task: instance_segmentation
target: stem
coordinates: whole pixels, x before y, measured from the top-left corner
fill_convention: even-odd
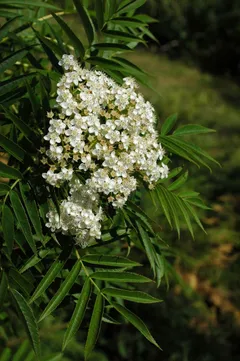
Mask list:
[[[13,189],[22,179],[17,179],[11,186],[9,191],[7,192],[5,197],[3,201],[3,205],[5,204],[8,197],[10,193]],[[28,167],[23,173],[24,176],[31,168],[32,167]]]
[[[93,285],[102,296],[103,297],[108,301],[109,304],[110,302],[107,297],[107,296],[104,295],[101,291],[101,290],[91,277],[91,276],[88,271],[83,262],[81,259],[80,255],[77,249],[74,251],[76,251],[76,255],[78,260],[80,260],[82,267],[86,275],[90,280]]]

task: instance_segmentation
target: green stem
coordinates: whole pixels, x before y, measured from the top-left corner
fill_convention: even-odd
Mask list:
[[[10,193],[13,189],[22,179],[17,179],[11,186],[9,191],[7,192],[5,197],[3,201],[3,205],[5,204],[8,197]],[[28,167],[23,173],[24,176],[31,168],[32,167]]]

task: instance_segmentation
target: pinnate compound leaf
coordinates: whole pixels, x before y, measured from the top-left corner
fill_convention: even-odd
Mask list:
[[[155,303],[160,302],[162,301],[144,292],[138,291],[131,291],[123,289],[113,288],[106,288],[101,291],[105,294],[105,295],[115,297],[124,299],[130,301],[138,303]]]
[[[135,273],[127,272],[123,272],[113,271],[107,270],[109,271],[98,271],[91,274],[90,277],[94,279],[102,280],[110,282],[118,282],[129,283],[127,282],[134,283],[141,283],[152,282],[152,280],[144,276]]]
[[[204,151],[199,147],[188,142],[186,142],[179,137],[174,135],[170,135],[172,136],[160,136],[160,140],[162,144],[168,151],[173,153],[183,158],[184,158],[198,166],[202,165],[206,167],[210,170],[212,170],[211,169],[207,162],[212,162],[218,165],[220,164],[214,159],[206,152]]]
[[[34,198],[34,195],[30,187],[27,183],[23,183],[21,182],[19,186],[22,198],[27,211],[29,217],[37,235],[42,241],[43,239],[42,228],[39,214],[38,209],[36,202]]]
[[[52,283],[55,279],[62,269],[65,263],[65,261],[64,261],[59,258],[58,258],[51,266],[44,277],[42,279],[31,297],[29,302],[31,303],[41,296]]]
[[[24,322],[31,342],[34,350],[38,360],[40,356],[40,341],[39,337],[38,326],[35,317],[31,308],[25,299],[18,291],[13,289],[14,290],[11,290],[13,296],[16,301],[19,308],[23,317]]]
[[[14,211],[16,217],[19,223],[21,229],[29,245],[35,254],[36,254],[37,250],[36,251],[36,246],[32,233],[31,229],[26,213],[19,196],[17,192],[15,191],[11,191],[10,194],[10,198],[12,207]]]
[[[91,282],[88,278],[85,282],[78,300],[75,309],[73,313],[67,330],[64,336],[63,344],[62,349],[64,349],[74,336],[80,327],[85,314],[89,299],[91,295]]]
[[[3,233],[9,255],[11,255],[13,247],[14,241],[14,218],[11,209],[5,204],[3,205],[2,218],[2,225]]]
[[[86,360],[88,359],[97,341],[100,332],[103,313],[104,307],[104,299],[100,292],[99,294],[98,292],[97,297],[94,306],[89,327],[84,353],[85,359]]]
[[[82,258],[83,262],[89,263],[92,264],[105,266],[120,267],[125,267],[129,268],[133,267],[140,266],[140,264],[129,259],[121,256],[107,255],[96,254],[92,254],[90,255],[86,255]]]
[[[73,0],[74,3],[77,11],[82,21],[90,46],[93,43],[95,35],[95,29],[93,23],[87,10],[83,5],[81,0]]]
[[[113,302],[111,303],[118,312],[136,328],[143,334],[146,339],[160,349],[160,347],[152,336],[150,332],[144,322],[136,315],[128,309],[125,307],[115,302]]]
[[[22,179],[22,174],[16,169],[5,164],[1,162],[0,163],[0,177],[3,177],[11,179]]]
[[[81,267],[81,263],[78,259],[75,264],[62,284],[59,289],[50,301],[40,317],[39,322],[52,313],[64,299],[72,287],[75,282],[76,279],[79,274]]]
[[[176,123],[177,119],[177,114],[172,114],[174,115],[169,116],[164,122],[161,128],[161,135],[163,135],[163,136],[168,134],[172,129]]]

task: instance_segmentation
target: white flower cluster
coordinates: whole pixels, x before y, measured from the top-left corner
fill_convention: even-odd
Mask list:
[[[60,207],[60,216],[55,208],[48,213],[48,223],[45,225],[50,228],[52,232],[62,231],[61,233],[75,236],[76,243],[80,244],[84,249],[90,242],[96,238],[100,239],[101,235],[101,230],[102,210],[99,206],[99,195],[88,187],[82,184],[78,179],[74,178],[74,180],[70,182],[70,194],[67,199],[62,201]]]
[[[135,91],[137,87],[133,78],[125,78],[122,86],[117,84],[105,74],[99,71],[88,70],[80,67],[73,55],[64,55],[59,65],[62,65],[65,72],[57,86],[57,94],[58,112],[56,116],[52,113],[48,113],[50,120],[48,134],[43,138],[51,144],[46,152],[47,158],[43,158],[43,163],[51,163],[48,171],[42,175],[50,185],[59,187],[63,182],[70,182],[74,174],[81,172],[85,180],[85,188],[94,194],[105,195],[108,201],[115,207],[122,207],[127,200],[130,193],[136,189],[137,185],[136,176],[137,172],[148,184],[151,189],[159,179],[168,177],[168,167],[162,162],[164,151],[158,141],[155,126],[156,121],[154,109],[149,102],[144,100],[143,96]],[[73,235],[73,221],[67,226],[62,220],[61,230],[67,231],[64,227]],[[62,202],[62,213],[68,206],[68,202],[73,203],[72,192],[70,200]],[[53,213],[49,217],[49,225],[54,229],[52,218]],[[78,218],[77,223],[81,225]],[[99,219],[95,222],[99,224]]]

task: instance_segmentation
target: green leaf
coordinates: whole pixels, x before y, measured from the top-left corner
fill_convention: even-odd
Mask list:
[[[62,269],[65,263],[65,260],[63,260],[59,257],[60,258],[56,259],[47,272],[45,276],[44,276],[35,290],[29,301],[30,304],[40,297],[52,283],[55,279]]]
[[[176,180],[168,186],[168,190],[172,191],[177,189],[181,187],[186,181],[188,178],[188,171],[183,174]]]
[[[106,314],[104,314],[102,318],[102,321],[106,323],[118,325],[121,325],[121,323],[112,318],[110,315]]]
[[[19,273],[18,270],[12,267],[12,269],[11,267],[8,274],[9,282],[9,286],[13,288],[20,288],[21,292],[24,293],[25,296],[28,297],[33,288],[33,286],[32,282],[30,282],[29,278]]]
[[[177,167],[173,169],[169,172],[168,177],[167,179],[169,180],[175,177],[181,172],[183,168],[181,167]]]
[[[11,255],[13,247],[14,241],[14,218],[11,209],[5,204],[3,205],[2,218],[2,226],[4,239],[6,243],[7,248],[9,255]]]
[[[119,40],[121,40],[125,42],[145,42],[144,40],[136,36],[130,34],[126,32],[111,30],[104,30],[103,33],[108,37],[113,38]]]
[[[30,74],[23,75],[0,82],[0,95],[4,94],[11,91],[23,83],[24,83],[25,80],[33,77],[36,76],[36,73],[28,73]]]
[[[85,359],[86,360],[88,359],[97,341],[100,332],[103,313],[104,307],[104,299],[101,294],[102,293],[98,293],[94,306],[89,327],[84,353]]]
[[[111,18],[111,23],[125,27],[138,28],[146,25],[141,21],[133,18],[123,17],[117,17],[112,19]]]
[[[5,299],[7,292],[8,285],[8,281],[6,273],[3,270],[1,273],[0,290],[0,310],[2,309]]]
[[[10,119],[17,128],[22,132],[24,136],[30,140],[31,139],[32,131],[30,127],[25,123],[15,114],[9,111],[8,109],[4,108],[4,114],[6,117],[6,118]]]
[[[3,177],[11,179],[22,179],[22,174],[16,169],[5,164],[1,162],[0,163],[0,176]]]
[[[31,228],[24,208],[19,197],[18,193],[15,191],[11,191],[10,194],[10,198],[13,210],[18,221],[21,229],[29,245],[35,254],[37,252],[35,243],[34,239],[32,235]]]
[[[2,183],[0,183],[0,196],[2,196],[6,194],[10,191],[10,186],[9,188],[8,184]]]
[[[53,67],[58,73],[62,74],[63,72],[62,68],[59,64],[59,60],[58,59],[52,50],[51,44],[49,44],[49,42],[34,29],[33,29],[42,47],[50,61]]]
[[[112,304],[117,311],[126,319],[136,328],[142,333],[147,340],[153,344],[158,348],[160,348],[156,341],[155,340],[152,336],[150,332],[144,322],[136,315],[128,309],[125,307],[115,302],[112,303]]]
[[[141,283],[152,282],[152,280],[148,278],[141,275],[135,273],[125,272],[112,271],[108,270],[109,271],[98,271],[91,274],[90,277],[94,279],[102,280],[110,282],[121,282],[128,283],[126,282],[137,283]]]
[[[130,49],[127,45],[115,43],[96,43],[98,44],[93,44],[93,47],[99,50],[110,51],[120,52],[131,51],[131,47]]]
[[[30,268],[35,266],[40,262],[50,253],[50,249],[45,249],[39,252],[39,256],[35,255],[34,255],[28,259],[25,263],[19,270],[20,273],[24,273],[25,272]]]
[[[159,189],[162,190],[159,186],[156,190],[159,201],[164,213],[171,228],[172,228],[172,221],[170,215],[169,205],[164,192],[160,192]]]
[[[107,69],[118,70],[122,70],[122,66],[117,63],[116,61],[107,59],[100,57],[88,57],[86,61],[91,64],[94,65],[96,65],[104,69],[106,68]]]
[[[111,17],[115,14],[116,10],[116,0],[105,0],[105,5],[104,14],[105,22],[108,22],[109,19],[111,19]]]
[[[39,104],[38,99],[35,93],[29,84],[29,83],[27,80],[25,83],[28,92],[29,100],[30,100],[33,112],[33,113],[36,119],[38,117],[38,113],[40,109],[38,108],[40,108]]]
[[[175,136],[160,136],[160,140],[163,146],[169,151],[195,164],[198,166],[202,165],[206,167],[210,170],[212,169],[209,166],[206,162],[207,161],[213,162],[219,165],[220,164],[205,152],[202,149],[182,140]]]
[[[76,333],[81,325],[82,321],[84,317],[91,293],[91,283],[90,279],[86,279],[80,295],[68,326],[68,328],[64,336],[63,344],[62,349],[64,350],[68,343],[69,343]]]
[[[119,8],[118,10],[118,14],[125,13],[129,12],[133,10],[134,11],[138,9],[140,7],[145,4],[146,0],[134,0],[136,1],[132,1],[131,3],[124,6],[121,6],[121,3]]]
[[[57,353],[59,354],[53,354],[50,356],[45,357],[42,361],[58,361],[62,360],[63,356],[63,354],[61,353]]]
[[[201,125],[192,124],[189,124],[182,126],[176,129],[173,134],[176,136],[181,136],[195,134],[207,133],[211,132],[215,132],[215,130],[201,126]]]
[[[77,53],[81,58],[82,59],[84,58],[85,50],[83,45],[79,38],[78,38],[69,26],[64,22],[62,18],[58,17],[57,15],[53,13],[52,15],[54,18],[58,23],[66,34],[71,42],[74,48]]]
[[[138,291],[131,291],[123,289],[113,288],[104,288],[102,291],[105,295],[113,297],[121,298],[126,300],[138,303],[155,303],[160,302],[162,301],[144,292]]]
[[[135,73],[140,73],[141,75],[145,74],[144,71],[137,66],[133,63],[126,59],[120,57],[116,57],[116,55],[113,59],[120,64],[126,69],[124,70],[129,69]]]
[[[148,15],[144,14],[136,14],[138,15],[134,15],[134,19],[137,19],[145,23],[156,23],[160,21],[156,19],[155,19]]]
[[[147,232],[145,232],[138,221],[136,223],[140,237],[141,240],[146,252],[148,258],[152,269],[155,277],[156,272],[155,269],[155,251]]]
[[[94,3],[95,3],[96,15],[98,26],[100,30],[102,29],[104,22],[104,6],[103,1],[105,0],[95,0]]]
[[[175,227],[178,233],[178,238],[180,235],[180,227],[178,213],[178,209],[176,201],[176,199],[172,193],[168,191],[165,187],[161,187],[161,185],[157,190],[158,195],[164,204],[164,211],[166,216],[167,212],[166,210],[168,209],[169,214],[168,212],[170,219],[171,217],[172,222],[169,222],[169,223],[172,228],[172,224]]]
[[[23,341],[18,348],[14,354],[12,361],[22,361],[24,358],[24,361],[26,361],[27,352],[28,354],[29,352],[29,343],[28,339],[24,340]],[[33,355],[35,356],[34,352]]]
[[[79,274],[81,268],[81,264],[80,260],[77,260],[75,264],[62,284],[56,293],[50,301],[40,317],[39,322],[52,313],[58,306],[63,300],[70,290]]]
[[[24,0],[0,0],[0,4],[8,5],[6,4],[15,5],[21,5],[33,7],[47,8],[48,9],[59,10],[60,8],[56,6],[49,4],[45,2],[40,1]]]
[[[6,70],[12,67],[16,62],[21,60],[28,52],[30,47],[28,48],[22,49],[14,53],[3,59],[0,63],[0,73],[2,73]]]
[[[4,349],[0,357],[0,361],[11,361],[11,354],[12,356],[11,349],[9,348],[4,348]]]
[[[144,228],[144,229],[148,230],[151,234],[155,235],[155,231],[154,231],[152,226],[151,223],[155,223],[156,225],[156,222],[151,219],[142,209],[142,208],[137,205],[131,201],[129,199],[126,207],[128,211],[130,210],[134,220],[136,220],[138,217],[138,222],[141,223]]]
[[[1,26],[0,31],[0,41],[8,34],[11,27],[14,22],[22,16],[20,15],[12,15],[15,17],[9,20]],[[4,16],[2,13],[2,9],[1,11],[1,15]]]
[[[40,343],[38,329],[37,323],[32,310],[31,308],[24,298],[19,292],[15,290],[11,290],[12,294],[15,299],[22,314],[30,339],[31,342],[34,350],[37,357],[38,359],[40,356]]]
[[[89,263],[92,264],[105,266],[120,267],[125,267],[129,268],[141,265],[138,263],[123,257],[119,256],[110,255],[90,254],[92,255],[86,255],[82,258],[83,262]]]
[[[8,153],[13,156],[18,160],[22,162],[23,162],[24,158],[25,152],[22,148],[11,140],[0,134],[0,146]]]
[[[177,120],[177,114],[174,114],[172,115],[165,120],[161,128],[161,135],[166,135],[171,131],[175,124]]]
[[[180,196],[183,198],[186,198],[186,202],[199,208],[201,208],[207,210],[211,210],[211,208],[205,205],[201,199],[200,198],[196,198],[186,197],[183,192],[183,195],[181,192]]]
[[[21,182],[19,185],[20,190],[23,201],[29,217],[38,237],[42,240],[43,240],[42,228],[39,214],[36,202],[34,198],[34,194],[33,193],[30,186],[26,183]]]
[[[82,4],[81,0],[73,0],[74,3],[77,11],[82,21],[90,46],[93,43],[95,35],[95,31],[94,26],[87,10]]]

